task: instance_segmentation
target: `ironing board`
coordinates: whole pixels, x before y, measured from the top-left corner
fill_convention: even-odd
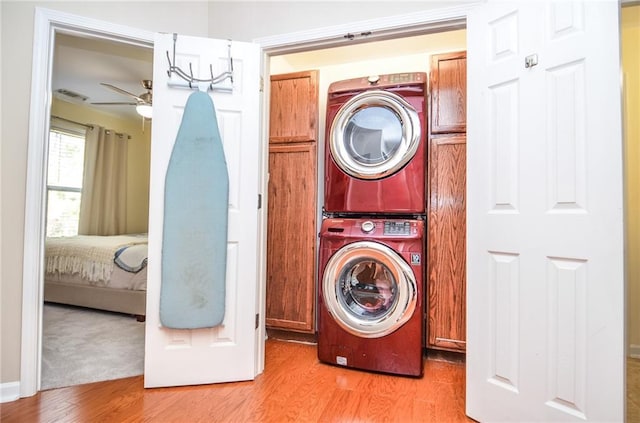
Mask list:
[[[162,326],[178,329],[193,329],[215,327],[223,322],[225,310],[226,264],[229,180],[227,167],[213,102],[207,93],[198,91],[189,96],[167,169],[165,184],[164,223],[161,268],[160,319]]]

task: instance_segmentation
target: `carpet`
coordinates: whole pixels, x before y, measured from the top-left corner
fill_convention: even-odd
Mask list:
[[[128,315],[54,304],[45,304],[43,320],[43,341],[41,387],[42,390],[134,376],[143,374],[144,366],[144,344],[145,324]]]

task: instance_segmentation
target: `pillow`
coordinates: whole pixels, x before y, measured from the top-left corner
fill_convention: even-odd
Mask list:
[[[143,269],[147,265],[148,248],[148,244],[137,244],[135,245],[123,247],[116,251],[114,261],[117,266],[128,272],[136,273]]]

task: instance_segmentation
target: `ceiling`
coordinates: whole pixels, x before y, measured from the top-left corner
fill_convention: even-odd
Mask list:
[[[135,106],[91,105],[90,102],[126,102],[135,100],[101,85],[100,82],[109,83],[136,95],[146,92],[141,83],[142,79],[152,79],[153,49],[107,40],[81,37],[58,33],[56,36],[53,65],[52,88],[55,96],[66,101],[84,104],[97,110],[124,118],[140,118],[135,111]],[[63,98],[55,92],[59,89],[67,89],[88,98],[84,101]]]

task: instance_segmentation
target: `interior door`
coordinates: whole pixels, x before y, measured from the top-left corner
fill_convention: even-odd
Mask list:
[[[149,243],[145,361],[145,387],[203,384],[253,379],[258,372],[256,354],[265,350],[257,327],[258,259],[259,255],[258,232],[258,197],[260,184],[259,83],[259,48],[256,44],[197,38],[178,35],[175,42],[173,34],[156,34],[154,48],[154,78],[150,192]],[[227,80],[218,86],[232,89],[209,91],[215,106],[229,172],[229,211],[225,316],[222,325],[210,329],[176,330],[162,327],[159,320],[159,309],[165,174],[186,101],[193,90],[174,86],[173,82],[184,83],[179,77],[168,75],[169,63],[167,58],[187,73],[192,69],[194,78],[209,79],[229,69],[228,53],[229,43],[233,60],[233,82]]]
[[[623,421],[624,365],[623,335],[624,319],[622,176],[618,1],[489,2],[475,9],[468,18],[469,99],[468,144],[468,285],[467,414],[480,421]]]

